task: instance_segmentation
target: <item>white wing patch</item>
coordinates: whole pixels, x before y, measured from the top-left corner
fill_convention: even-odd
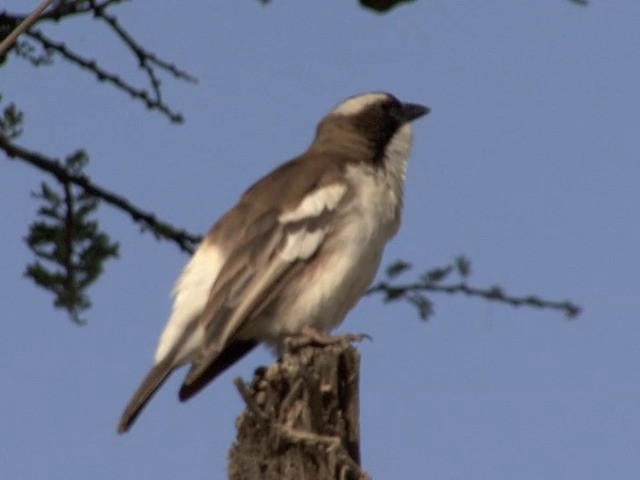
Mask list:
[[[321,228],[310,232],[303,227],[287,234],[286,241],[278,256],[265,266],[265,269],[251,286],[244,292],[242,301],[235,310],[224,329],[216,341],[221,346],[225,344],[230,336],[238,329],[238,323],[243,321],[249,312],[249,309],[254,307],[254,301],[273,287],[273,283],[288,267],[291,263],[300,260],[306,260],[314,254],[322,243],[325,237],[325,233]]]
[[[312,256],[322,242],[325,236],[325,232],[320,229],[310,232],[303,228],[288,234],[284,248],[281,250],[280,255],[285,262],[292,262],[298,260],[305,260]]]
[[[159,362],[168,354],[179,339],[187,326],[192,322],[197,321],[207,302],[211,288],[225,261],[225,257],[217,247],[203,242],[198,248],[189,262],[186,266],[177,282],[173,292],[174,300],[173,311],[160,338],[155,355],[155,364]],[[185,344],[188,350],[196,345],[192,341]],[[191,352],[180,352],[178,360],[187,355]]]
[[[291,263],[300,260],[305,260],[314,254],[324,240],[325,234],[321,229],[310,232],[303,228],[287,234],[286,242],[279,255],[266,265],[264,269],[251,285],[244,291],[242,300],[233,313],[221,334],[215,340],[221,349],[229,338],[238,328],[238,324],[245,319],[250,309],[255,307],[254,303],[257,299],[274,286],[273,282],[286,270]]]
[[[352,97],[346,100],[336,107],[330,114],[347,115],[356,115],[370,106],[383,101],[389,98],[389,95],[384,93],[369,93]]]
[[[316,190],[306,196],[294,210],[286,212],[280,215],[278,220],[282,223],[294,222],[302,220],[307,218],[319,216],[325,209],[330,211],[335,209],[340,201],[343,197],[347,189],[346,185],[340,183],[336,183]]]

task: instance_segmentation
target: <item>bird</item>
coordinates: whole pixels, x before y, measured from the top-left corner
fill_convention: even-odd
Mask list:
[[[340,324],[374,280],[384,248],[400,227],[406,170],[412,145],[412,122],[429,113],[431,109],[420,104],[402,102],[387,92],[370,92],[347,98],[325,116],[317,126],[315,138],[304,153],[278,167],[251,186],[240,199],[207,233],[185,267],[174,288],[172,312],[158,343],[153,365],[126,407],[118,425],[118,433],[127,433],[147,403],[174,370],[190,363],[190,368],[179,391],[179,400],[186,401],[262,342],[280,352],[287,338],[311,331],[327,334]]]

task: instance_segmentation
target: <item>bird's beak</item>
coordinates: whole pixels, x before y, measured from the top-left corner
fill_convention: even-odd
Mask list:
[[[423,116],[428,114],[430,112],[430,108],[419,104],[403,103],[401,111],[399,117],[402,122],[410,122],[415,120]]]

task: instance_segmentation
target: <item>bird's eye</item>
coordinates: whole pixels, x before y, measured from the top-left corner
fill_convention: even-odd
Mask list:
[[[389,101],[384,103],[383,106],[383,110],[386,115],[395,119],[400,118],[402,113],[402,105],[397,99],[393,98]]]

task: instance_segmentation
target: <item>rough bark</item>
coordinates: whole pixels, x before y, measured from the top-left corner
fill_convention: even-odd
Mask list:
[[[246,386],[240,379],[235,382],[248,407],[237,420],[237,438],[230,451],[228,473],[231,480],[263,480],[302,479],[325,480],[333,479],[362,480],[371,479],[360,467],[359,394],[359,352],[346,341],[321,346],[315,345],[289,346],[282,359],[270,367],[257,370],[251,384]]]

